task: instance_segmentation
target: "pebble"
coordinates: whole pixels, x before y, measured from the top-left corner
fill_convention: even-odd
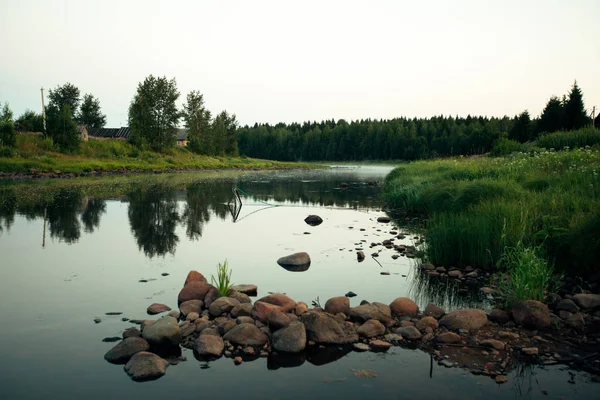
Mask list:
[[[241,357],[238,356],[234,358],[234,363],[235,365],[239,365],[242,364],[243,361]]]
[[[507,382],[507,378],[503,375],[497,375],[495,378],[495,382],[498,384],[502,384]]]
[[[96,324],[100,323],[102,320],[99,318],[95,318],[94,321]]]

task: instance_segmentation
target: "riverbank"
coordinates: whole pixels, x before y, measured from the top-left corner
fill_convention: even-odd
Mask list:
[[[600,256],[600,159],[600,151],[588,148],[562,152],[545,151],[515,154],[505,157],[458,158],[430,161],[420,161],[404,165],[391,172],[386,179],[383,196],[388,208],[393,209],[398,219],[415,218],[423,220],[428,243],[425,256],[434,264],[444,266],[470,266],[490,271],[503,266],[505,250],[520,247],[533,250],[551,268],[574,275],[590,276],[597,272],[596,261]]]
[[[79,151],[75,154],[64,154],[57,151],[50,140],[34,134],[19,134],[17,138],[17,145],[14,149],[4,147],[0,149],[0,177],[19,178],[27,177],[46,178],[109,175],[123,175],[147,173],[227,169],[244,170],[311,168],[323,168],[312,164],[284,162],[254,159],[245,157],[205,156],[195,154],[183,147],[176,147],[165,153],[158,153],[137,148],[125,141],[92,139],[82,143]]]

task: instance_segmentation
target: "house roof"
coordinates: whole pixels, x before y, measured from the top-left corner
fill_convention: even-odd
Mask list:
[[[187,140],[188,136],[188,129],[184,128],[179,128],[177,129],[176,140]]]
[[[116,138],[129,139],[132,130],[128,127],[114,128],[94,128],[88,127],[88,136],[107,138]],[[188,136],[188,130],[184,128],[178,128],[176,132],[176,140],[186,140]]]

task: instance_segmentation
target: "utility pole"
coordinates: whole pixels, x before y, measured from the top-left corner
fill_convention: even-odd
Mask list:
[[[42,86],[41,91],[42,110],[43,126],[43,131],[45,135],[46,133],[46,118],[44,100],[44,89]]]
[[[593,106],[592,109],[592,127],[595,127],[595,114],[596,106]]]

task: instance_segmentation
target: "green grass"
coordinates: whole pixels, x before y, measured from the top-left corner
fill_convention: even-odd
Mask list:
[[[526,247],[539,248],[545,259],[560,269],[586,275],[597,271],[600,251],[600,153],[596,148],[583,148],[557,152],[544,150],[512,154],[505,157],[458,158],[429,161],[420,161],[402,165],[389,174],[384,184],[383,197],[389,209],[409,215],[423,213],[427,215],[426,235],[428,239],[427,256],[433,263],[449,266],[471,266],[493,270],[503,256],[506,247],[515,247],[520,242]]]
[[[537,141],[537,146],[542,148],[560,150],[567,148],[582,148],[588,146],[600,145],[600,130],[596,129],[590,127],[574,131],[564,132],[558,132],[542,135]]]
[[[228,263],[226,259],[223,264],[219,263],[217,267],[217,278],[214,277],[214,275],[211,275],[211,282],[217,289],[221,297],[227,296],[233,285],[231,281],[231,275],[232,271],[228,267]]]
[[[140,150],[126,141],[116,140],[103,140],[91,139],[87,142],[83,142],[79,151],[75,154],[66,154],[58,152],[51,140],[40,135],[26,134],[18,134],[16,148],[12,149],[5,148],[0,146],[0,172],[15,173],[27,173],[32,169],[42,172],[51,172],[59,170],[64,173],[88,173],[93,171],[112,172],[146,172],[160,170],[237,169],[260,169],[303,168],[314,167],[309,164],[292,163],[253,159],[245,157],[206,156],[195,154],[183,147],[176,147],[164,153],[158,153],[145,150]]]

